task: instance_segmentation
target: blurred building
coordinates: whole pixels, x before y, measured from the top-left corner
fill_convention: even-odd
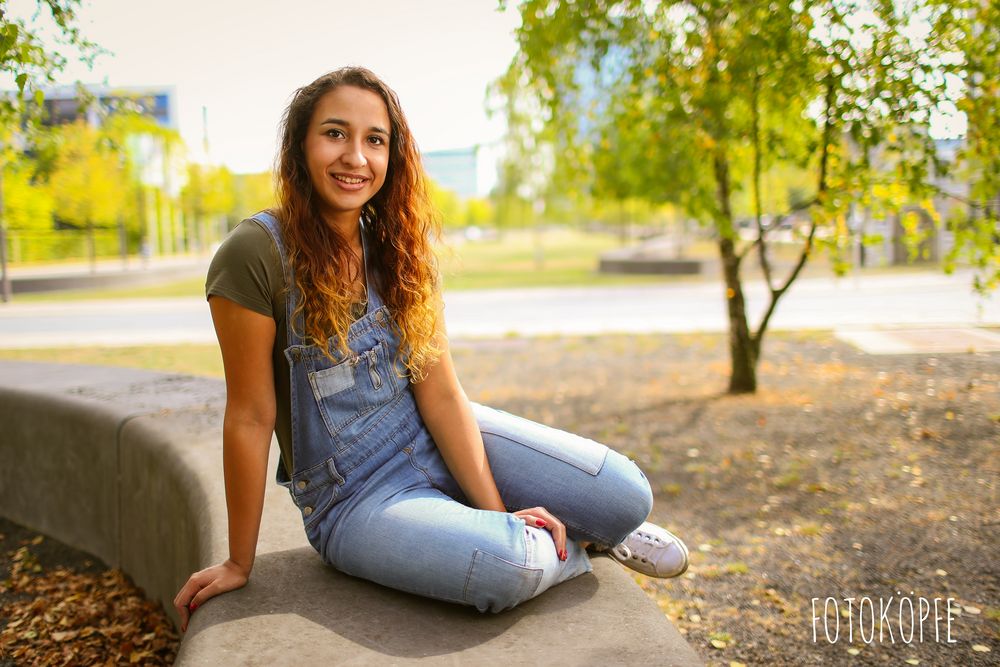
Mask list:
[[[138,167],[139,179],[143,187],[141,207],[145,232],[142,246],[143,254],[166,254],[192,250],[193,236],[176,203],[186,181],[187,161],[180,145],[173,149],[161,138],[148,135],[140,135],[131,138],[126,148],[132,163]],[[44,110],[41,121],[43,125],[56,126],[83,120],[95,127],[100,126],[105,118],[117,112],[135,112],[152,118],[161,128],[178,131],[176,91],[173,86],[144,86],[112,87],[92,84],[82,86],[84,95],[76,85],[44,88]]]
[[[42,89],[45,95],[42,123],[46,125],[59,125],[84,119],[94,126],[99,125],[102,118],[117,111],[126,110],[138,112],[153,118],[163,127],[177,130],[176,108],[177,109],[175,88],[171,86],[149,86],[111,87],[99,85],[86,85],[82,87],[90,99],[81,99],[77,86],[59,86]]]
[[[464,198],[476,197],[480,194],[479,190],[478,175],[479,169],[478,146],[448,150],[431,151],[422,153],[423,165],[425,170],[430,177],[439,187],[449,190]]]

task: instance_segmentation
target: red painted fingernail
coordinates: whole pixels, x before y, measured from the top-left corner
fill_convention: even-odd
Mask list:
[[[541,527],[546,525],[546,522],[543,520],[539,519],[537,520],[536,521],[536,525]]]
[[[192,613],[197,609],[198,605],[196,604],[192,604],[190,605],[189,606],[189,611]]]

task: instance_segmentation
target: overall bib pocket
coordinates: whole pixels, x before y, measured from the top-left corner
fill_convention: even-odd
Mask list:
[[[319,412],[331,437],[335,438],[356,421],[390,400],[396,392],[394,384],[388,376],[388,367],[385,361],[386,353],[380,341],[369,347],[363,345],[361,350],[352,352],[345,357],[341,355],[334,359],[328,358],[315,348],[304,346],[294,346],[286,352],[294,362],[301,363]]]

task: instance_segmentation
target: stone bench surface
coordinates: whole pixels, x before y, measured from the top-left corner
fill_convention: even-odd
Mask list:
[[[222,475],[221,430],[225,391],[222,381],[128,369],[0,361],[0,514],[90,552],[127,572],[149,597],[160,601],[176,622],[171,599],[190,573],[228,557],[226,508]],[[482,614],[472,608],[410,595],[341,573],[323,563],[307,542],[300,519],[286,491],[272,481],[279,456],[274,442],[254,574],[245,588],[212,599],[196,612],[181,645],[177,665],[281,665],[317,661],[340,665],[383,665],[410,664],[701,665],[700,659],[623,567],[604,555],[592,556],[594,572],[577,577],[501,614]]]

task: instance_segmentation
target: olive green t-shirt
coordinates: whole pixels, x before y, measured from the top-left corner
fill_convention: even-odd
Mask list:
[[[286,327],[286,285],[279,252],[271,236],[262,223],[250,218],[244,220],[225,238],[212,259],[206,279],[206,298],[217,295],[228,299],[253,311],[275,319],[276,332],[272,356],[277,411],[275,429],[286,471],[291,477],[292,453],[290,384],[290,373],[284,350],[288,347]],[[364,315],[364,304],[356,304],[355,318]]]

